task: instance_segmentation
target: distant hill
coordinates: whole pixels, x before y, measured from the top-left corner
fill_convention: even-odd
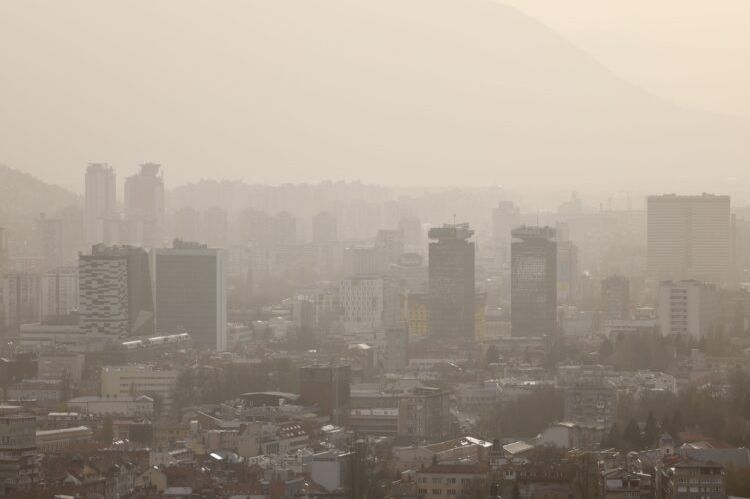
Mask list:
[[[585,53],[542,24],[514,9],[488,0],[326,0],[256,0],[244,22],[250,41],[239,64],[245,64],[251,76],[244,83],[245,98],[236,102],[238,112],[246,113],[248,162],[280,168],[323,168],[337,171],[340,179],[360,173],[365,180],[400,179],[408,185],[439,182],[444,185],[471,183],[484,185],[517,181],[554,186],[561,180],[582,186],[592,178],[667,180],[743,174],[750,165],[749,125],[733,118],[684,109],[659,99],[620,79]]]
[[[24,224],[44,213],[50,216],[54,216],[64,208],[82,203],[80,197],[58,186],[45,183],[30,175],[0,164],[0,226],[18,226]]]

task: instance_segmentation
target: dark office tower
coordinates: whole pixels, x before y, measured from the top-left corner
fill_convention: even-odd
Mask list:
[[[556,331],[557,295],[557,245],[555,241],[555,230],[548,227],[533,227],[523,226],[512,230],[513,240],[511,250],[511,323],[512,335],[516,337],[552,335]]]
[[[173,249],[153,249],[155,283],[154,287],[156,302],[156,327],[159,334],[170,334],[179,331],[189,333],[195,346],[221,351],[226,350],[226,291],[225,260],[223,251],[209,248],[200,244],[175,240]]]
[[[62,220],[58,219],[47,218],[43,212],[36,221],[37,237],[37,242],[40,254],[42,258],[42,271],[46,272],[52,270],[62,267],[64,263],[63,253],[64,249],[64,242],[63,225]]]
[[[334,424],[346,424],[350,412],[351,382],[351,371],[348,365],[315,365],[300,367],[300,399],[307,404],[316,404],[319,408],[320,414],[330,417]]]
[[[85,247],[89,248],[99,243],[112,244],[117,236],[111,232],[115,229],[117,216],[116,178],[114,170],[108,165],[104,163],[91,163],[87,168],[85,178],[84,236]]]
[[[329,212],[325,211],[319,213],[313,217],[312,228],[312,233],[313,243],[318,244],[326,244],[336,242],[338,241],[338,231],[337,224],[338,222],[336,216]]]
[[[0,227],[0,277],[8,268],[9,257],[8,246],[8,242],[7,229]]]
[[[174,234],[176,238],[189,241],[197,241],[201,240],[200,235],[201,217],[199,212],[191,206],[187,206],[179,209],[174,215]]]
[[[422,253],[423,246],[422,245],[422,226],[418,217],[404,217],[399,221],[398,228],[403,232],[404,238],[404,244],[407,251]]]
[[[628,318],[629,314],[629,280],[622,276],[610,276],[602,280],[601,285],[601,307],[602,319],[607,320],[623,320]]]
[[[282,211],[275,215],[272,223],[273,243],[277,246],[291,246],[296,244],[296,220],[294,216],[288,212]]]
[[[203,215],[203,236],[208,246],[214,248],[228,248],[228,213],[220,207],[214,206],[207,209]]]
[[[731,229],[730,196],[704,194],[697,196],[680,196],[672,194],[657,196],[649,196],[647,200],[648,218],[648,273],[651,278],[658,280],[678,280],[691,279],[721,283],[731,279]]]
[[[164,185],[159,164],[151,163],[141,164],[139,173],[127,177],[125,184],[125,213],[129,226],[130,244],[151,248],[160,246],[163,238],[164,208]]]
[[[83,330],[88,333],[124,336],[145,336],[154,334],[154,306],[148,253],[141,248],[122,246],[109,247],[102,245],[97,245],[92,248],[92,255],[79,255],[79,285],[80,323]]]
[[[435,241],[429,243],[428,288],[429,331],[431,336],[454,341],[463,340],[473,340],[475,336],[475,243],[469,240],[474,234],[467,223],[444,226],[437,228],[431,228],[428,233],[429,240]]]
[[[395,230],[379,230],[376,236],[375,247],[380,249],[383,253],[385,263],[388,265],[397,263],[399,258],[404,252],[404,233],[399,229]]]

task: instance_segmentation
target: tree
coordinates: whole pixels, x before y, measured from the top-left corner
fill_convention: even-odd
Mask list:
[[[495,345],[490,345],[487,349],[485,353],[485,365],[488,366],[499,361],[499,351]]]
[[[643,444],[648,448],[654,445],[657,441],[659,437],[659,429],[656,424],[656,420],[653,411],[650,411],[647,418],[643,436]]]
[[[111,416],[106,416],[102,422],[102,426],[100,434],[100,440],[103,444],[107,445],[111,445],[114,438],[113,420]]]
[[[631,419],[628,423],[623,432],[622,440],[624,445],[627,450],[640,450],[643,445],[643,438],[639,427],[635,419]]]

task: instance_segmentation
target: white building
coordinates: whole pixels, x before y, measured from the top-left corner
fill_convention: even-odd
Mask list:
[[[179,372],[175,370],[158,370],[148,365],[129,365],[125,366],[117,366],[103,367],[101,374],[101,394],[104,399],[130,399],[134,396],[145,395],[159,399],[161,406],[160,413],[167,413],[171,408],[175,389]]]
[[[679,335],[697,338],[710,334],[719,321],[719,294],[715,286],[695,281],[666,281],[661,284],[659,295],[659,319],[662,335]]]
[[[463,411],[477,413],[492,409],[501,399],[502,390],[498,380],[487,380],[477,383],[468,383],[460,384],[455,391],[455,395],[458,406]]]
[[[332,450],[313,455],[310,467],[312,480],[322,486],[330,492],[342,489],[345,485],[348,463],[351,457],[350,453]]]
[[[73,269],[62,269],[58,271],[43,274],[40,279],[40,316],[43,319],[51,315],[66,315],[79,308],[79,289],[78,274],[77,267]]]
[[[695,279],[719,283],[729,280],[731,267],[731,230],[730,197],[706,194],[698,196],[680,196],[672,194],[659,196],[649,196],[647,201],[648,219],[647,225],[648,239],[648,275],[656,280],[677,279]]]
[[[384,285],[382,277],[374,276],[357,276],[341,280],[339,288],[339,301],[342,311],[342,318],[345,329],[349,332],[381,330],[383,326],[384,294]]]

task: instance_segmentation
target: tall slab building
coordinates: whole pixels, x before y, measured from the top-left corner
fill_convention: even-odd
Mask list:
[[[551,335],[557,330],[557,244],[555,240],[555,230],[549,227],[533,227],[523,226],[512,230],[513,241],[511,245],[511,332],[514,337]]]
[[[163,236],[164,216],[164,185],[162,175],[160,171],[161,165],[153,163],[145,163],[140,165],[140,171],[136,174],[127,177],[125,183],[125,213],[128,224],[129,242],[134,245],[152,248],[161,245]]]
[[[111,244],[115,241],[117,235],[111,232],[116,229],[117,223],[116,175],[113,168],[105,163],[90,163],[87,168],[85,178],[84,236],[85,242],[87,248],[100,243]]]
[[[104,245],[97,245],[92,248],[92,255],[79,255],[79,286],[80,322],[82,329],[88,333],[124,336],[146,336],[154,333],[154,306],[148,253],[141,248],[122,246],[109,247]]]
[[[226,350],[226,333],[227,325],[225,259],[224,252],[196,243],[175,240],[173,248],[157,249],[153,250],[154,271],[154,289],[156,305],[156,329],[160,333],[186,332],[190,335],[194,345],[218,351]]]
[[[648,243],[647,252],[649,277],[658,280],[674,280],[693,279],[718,283],[730,281],[732,268],[730,196],[705,194],[696,196],[681,196],[672,194],[655,196],[649,196],[647,201],[648,219],[647,225]]]
[[[475,336],[475,243],[469,240],[474,234],[467,223],[462,224],[448,224],[429,230],[428,236],[431,241],[429,245],[428,286],[429,331],[432,337],[454,340],[473,340]]]

